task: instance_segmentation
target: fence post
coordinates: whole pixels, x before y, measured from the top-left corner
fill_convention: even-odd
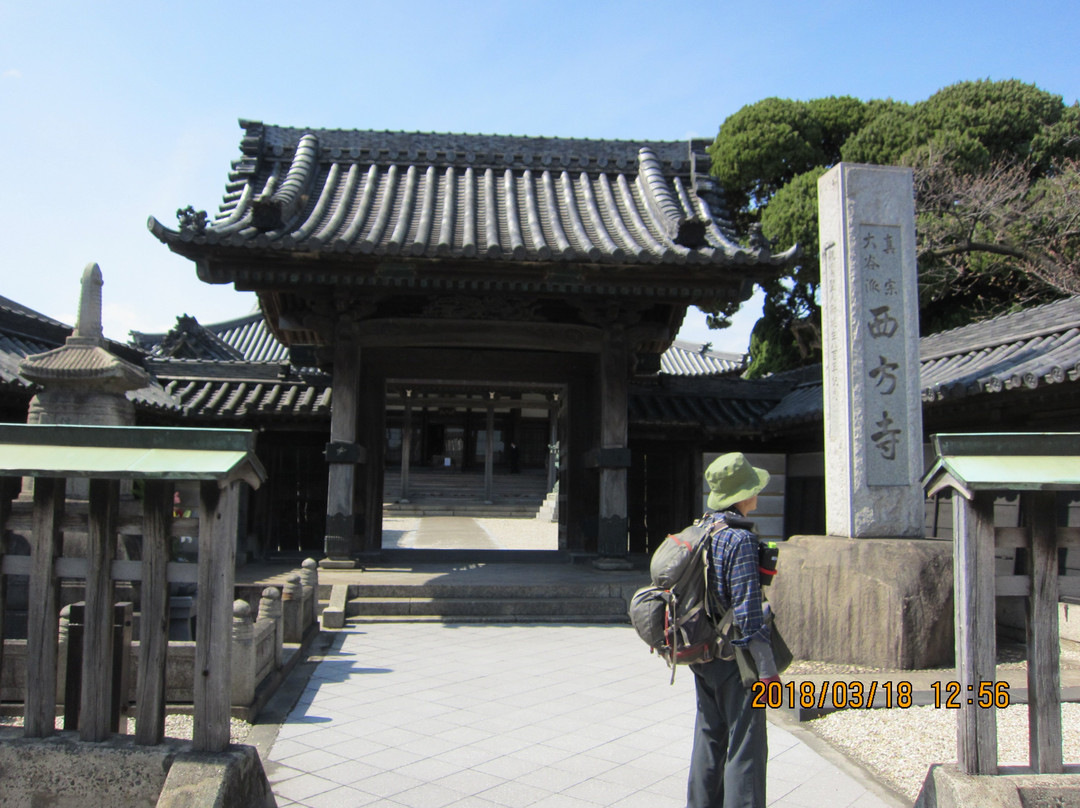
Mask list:
[[[303,561],[300,573],[303,590],[303,601],[304,605],[302,627],[302,637],[307,631],[316,621],[316,605],[318,598],[318,564],[314,559],[308,558]]]
[[[238,481],[233,480],[221,485],[213,481],[203,482],[200,489],[200,515],[198,573],[199,612],[196,624],[196,662],[195,667],[193,749],[200,752],[222,752],[230,744],[231,668],[232,637],[231,631],[235,576],[236,530],[238,515]]]
[[[1029,765],[1038,774],[1055,774],[1063,772],[1058,611],[1058,562],[1054,492],[1026,492],[1021,495],[1028,523],[1029,595],[1026,624],[1029,733]]]
[[[79,721],[80,739],[84,741],[102,741],[108,738],[112,729],[111,715],[112,707],[114,616],[113,612],[114,590],[111,567],[116,548],[119,482],[111,479],[92,478],[89,483],[89,514],[86,555],[88,564],[85,595],[84,643]]]
[[[254,628],[250,606],[246,601],[237,599],[233,604],[232,635],[231,702],[233,706],[248,706],[254,701],[256,667],[256,651],[254,639]]]
[[[164,732],[167,650],[169,635],[169,606],[167,572],[172,505],[173,485],[161,480],[146,480],[144,486],[140,648],[139,646],[136,704],[136,742],[141,745],[155,745],[163,740]]]
[[[292,574],[287,580],[282,593],[282,602],[284,633],[284,643],[298,643],[302,641],[303,635],[303,627],[302,623],[303,615],[303,588],[301,584],[301,578],[299,574]]]
[[[275,634],[274,653],[274,667],[276,671],[282,664],[284,633],[282,610],[281,591],[275,587],[268,587],[263,590],[259,605],[258,621],[268,620],[273,622]]]
[[[979,707],[975,702],[965,703],[968,695],[978,692],[980,682],[994,682],[996,674],[996,639],[994,554],[995,546],[993,493],[979,491],[971,502],[958,491],[953,494],[954,522],[954,591],[957,661],[957,672],[961,687],[960,711],[957,719],[958,767],[965,774],[997,774],[997,747],[996,710]]]
[[[57,597],[58,583],[54,573],[55,560],[60,548],[61,524],[64,511],[66,479],[45,477],[35,479],[32,539],[32,564],[29,582],[29,606],[26,663],[26,685],[24,731],[25,737],[47,737],[53,734],[55,725],[56,669],[58,650],[58,620]]]

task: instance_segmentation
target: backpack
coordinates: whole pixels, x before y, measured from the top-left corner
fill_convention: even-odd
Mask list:
[[[732,609],[721,615],[708,579],[711,540],[709,531],[698,522],[676,534],[668,535],[654,553],[650,563],[651,585],[639,589],[632,597],[629,609],[630,621],[641,638],[669,664],[673,684],[676,665],[706,662],[717,658],[732,659],[733,653],[728,637],[733,617]],[[721,530],[726,524],[719,521],[713,524]]]

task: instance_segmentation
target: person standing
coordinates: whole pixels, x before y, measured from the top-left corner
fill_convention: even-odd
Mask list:
[[[718,659],[690,666],[695,678],[697,706],[694,740],[687,787],[687,808],[765,808],[767,748],[765,711],[752,706],[753,692],[743,685],[737,661]],[[722,609],[733,609],[733,623],[739,630],[732,644],[750,651],[762,682],[780,681],[770,645],[770,628],[765,619],[758,564],[758,540],[745,517],[757,508],[757,495],[769,482],[769,472],[753,467],[740,452],[719,456],[704,473],[710,492],[702,523],[710,533],[712,566],[709,579]]]

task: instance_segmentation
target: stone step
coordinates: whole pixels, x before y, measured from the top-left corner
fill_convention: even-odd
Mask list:
[[[348,598],[349,602],[383,598],[442,599],[449,600],[504,600],[518,597],[524,599],[558,601],[569,599],[619,599],[624,601],[624,586],[616,583],[608,584],[596,584],[586,587],[579,584],[523,584],[519,583],[449,584],[434,582],[416,584],[394,583],[348,584]]]
[[[348,626],[401,623],[495,623],[503,624],[510,623],[545,623],[566,624],[570,623],[595,624],[624,624],[628,622],[627,616],[581,615],[509,615],[450,615],[446,616],[430,615],[394,615],[354,616],[347,619]]]
[[[452,620],[466,618],[495,620],[500,619],[570,619],[609,622],[626,622],[626,604],[621,598],[494,598],[368,597],[349,601],[346,606],[346,617],[350,621],[354,618],[372,619],[379,617],[422,617]]]
[[[505,508],[486,506],[470,506],[470,504],[460,504],[460,506],[429,506],[429,504],[418,503],[382,509],[382,519],[407,519],[411,517],[436,516],[469,516],[473,519],[531,519],[535,509]]]

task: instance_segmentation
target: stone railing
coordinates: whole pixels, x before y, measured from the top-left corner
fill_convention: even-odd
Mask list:
[[[316,561],[307,559],[298,573],[289,576],[284,587],[269,586],[264,589],[255,616],[248,601],[237,599],[233,605],[233,624],[232,703],[234,707],[254,707],[261,687],[286,664],[285,653],[292,646],[300,646],[317,628],[316,602],[318,583]]]
[[[263,589],[256,614],[246,600],[236,599],[233,604],[231,685],[231,704],[235,713],[238,708],[247,708],[250,717],[257,704],[257,698],[288,665],[301,646],[316,629],[317,563],[309,558],[302,568],[290,576],[283,587],[269,586]],[[168,645],[164,698],[167,703],[189,705],[194,703],[195,642],[172,640]],[[14,702],[22,700],[26,686],[26,640],[8,640],[4,642],[3,665],[0,675],[0,701]],[[79,669],[70,665],[70,606],[61,611],[58,652],[56,699],[57,705],[64,705],[67,688],[67,671]],[[137,639],[129,644],[128,662],[129,704],[137,697],[135,685],[140,644]]]

